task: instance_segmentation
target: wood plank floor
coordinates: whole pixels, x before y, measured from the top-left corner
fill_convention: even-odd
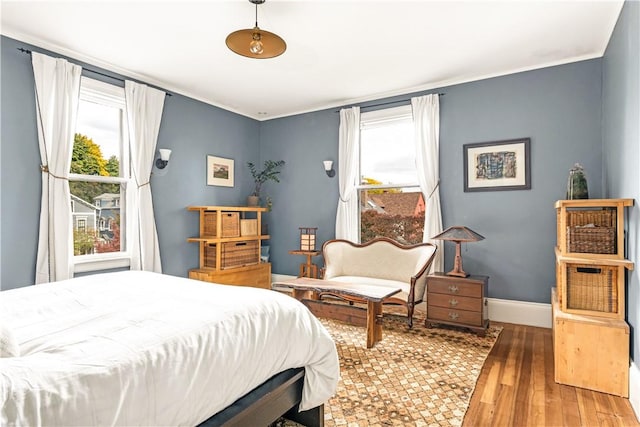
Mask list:
[[[620,397],[555,383],[554,376],[553,346],[551,329],[509,324],[501,324],[504,328],[484,365],[462,425],[465,426],[640,426],[628,400]]]

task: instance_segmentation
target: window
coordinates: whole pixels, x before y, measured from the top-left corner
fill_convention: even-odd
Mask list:
[[[79,218],[77,221],[77,227],[78,231],[82,231],[82,232],[86,231],[86,218]]]
[[[359,168],[360,182],[358,186],[360,230],[360,241],[364,243],[376,237],[388,237],[405,244],[422,243],[425,209],[424,198],[419,187],[415,158],[416,154],[411,106],[393,108],[361,114],[360,155]]]
[[[128,255],[126,251],[125,207],[126,184],[129,178],[129,147],[126,129],[126,116],[124,92],[123,88],[88,78],[82,76],[77,123],[69,178],[71,195],[78,201],[71,206],[74,216],[77,210],[93,208],[96,218],[92,223],[81,228],[79,222],[74,229],[74,260],[76,272],[118,267],[128,265]]]

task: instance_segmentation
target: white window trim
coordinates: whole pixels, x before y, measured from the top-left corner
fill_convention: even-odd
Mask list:
[[[395,122],[413,122],[412,105],[404,105],[402,106],[383,109],[362,113],[360,119],[360,129],[362,130],[385,126]],[[419,188],[419,182],[370,185],[361,184],[359,181],[356,185],[356,190],[377,189],[402,188]],[[361,176],[360,170],[361,162],[361,153],[359,153],[358,168],[358,176]],[[362,143],[358,145],[362,151]]]
[[[121,125],[121,142],[125,147],[129,147],[126,114],[126,105],[124,88],[82,76],[81,83],[80,99],[84,101],[93,102],[118,108],[123,110]],[[74,265],[74,273],[82,273],[109,269],[130,267],[131,261],[130,250],[126,249],[118,252],[72,256],[72,261]],[[118,183],[126,187],[130,182],[130,167],[127,171],[121,166],[120,171],[121,177],[106,177],[90,175],[69,174],[69,180],[74,181],[113,183]],[[121,149],[120,165],[129,165],[129,150]],[[122,203],[124,215],[121,215],[121,224],[126,224],[126,203]],[[121,237],[121,245],[128,249],[125,232]]]

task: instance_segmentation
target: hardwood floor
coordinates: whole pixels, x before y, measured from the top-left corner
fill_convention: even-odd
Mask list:
[[[484,365],[469,406],[463,422],[464,426],[640,426],[628,400],[620,397],[555,383],[554,376],[553,346],[551,329],[509,324],[501,324],[504,328]]]

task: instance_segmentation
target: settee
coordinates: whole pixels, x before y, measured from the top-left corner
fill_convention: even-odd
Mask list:
[[[422,302],[425,294],[427,273],[436,253],[437,247],[429,243],[424,243],[412,245],[403,245],[391,239],[380,237],[363,244],[357,244],[348,240],[338,239],[329,240],[324,243],[322,249],[324,260],[323,279],[345,283],[354,283],[372,285],[393,288],[400,288],[401,292],[383,300],[383,304],[395,304],[404,305],[407,309],[408,327],[412,328],[415,305]]]

